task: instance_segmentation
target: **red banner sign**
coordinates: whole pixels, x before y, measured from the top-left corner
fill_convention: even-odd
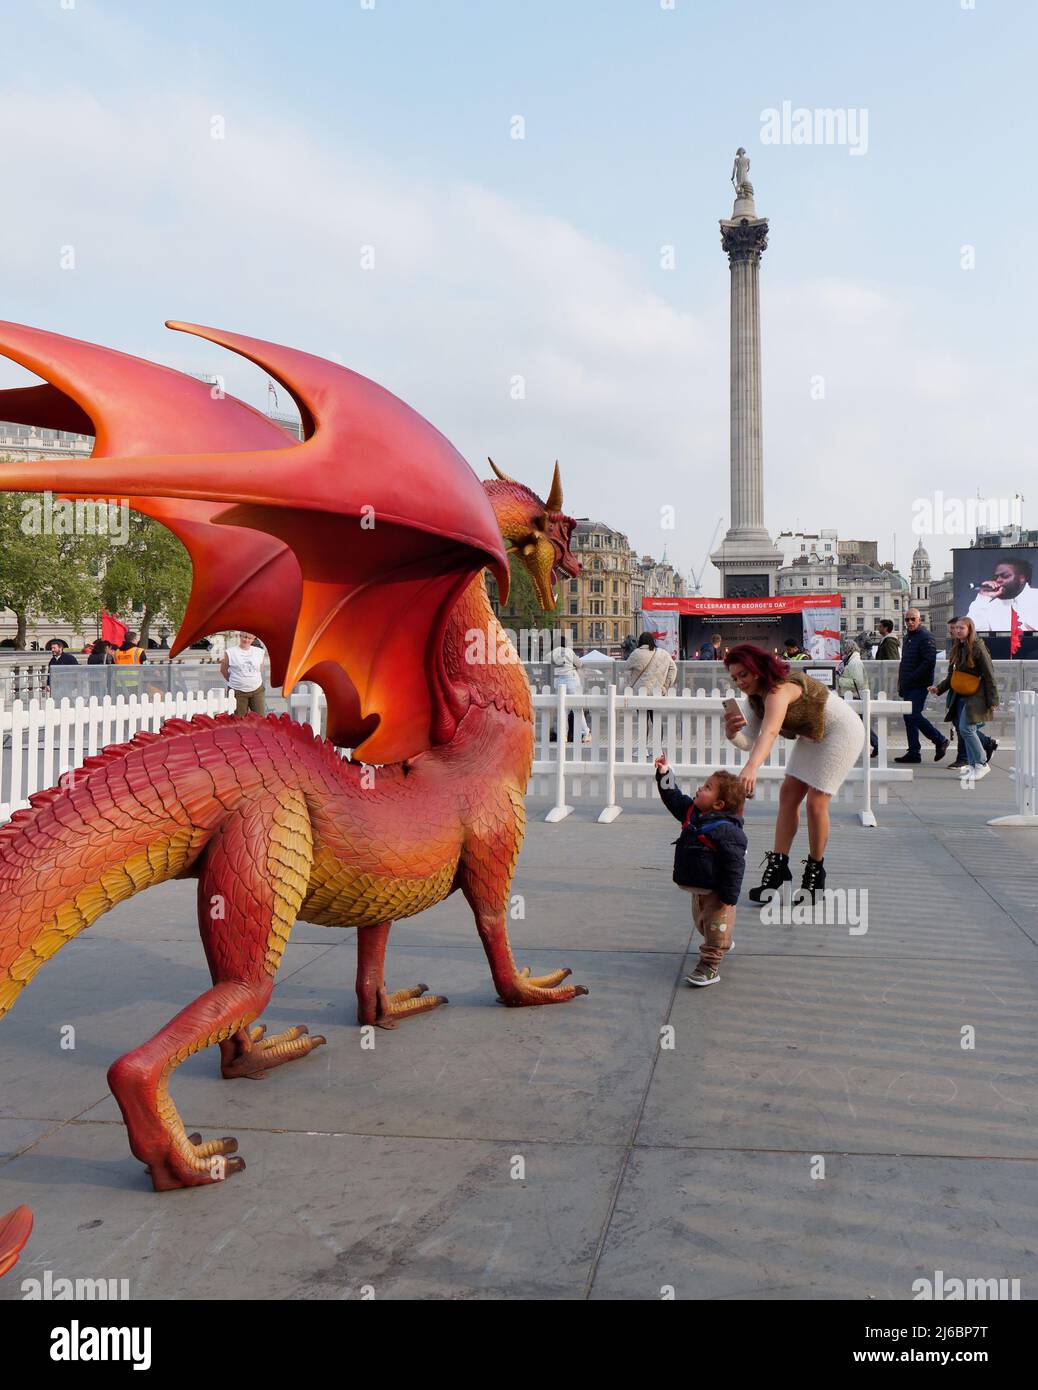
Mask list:
[[[840,609],[841,595],[829,593],[809,594],[742,599],[711,597],[648,597],[643,599],[642,608],[644,612],[676,612],[683,615],[704,614],[720,617],[727,615],[752,616],[802,612],[807,609]]]

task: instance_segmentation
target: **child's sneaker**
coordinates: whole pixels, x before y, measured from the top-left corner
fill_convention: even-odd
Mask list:
[[[699,961],[695,969],[691,975],[686,977],[686,982],[692,987],[705,987],[720,982],[720,973],[715,967],[703,961]]]

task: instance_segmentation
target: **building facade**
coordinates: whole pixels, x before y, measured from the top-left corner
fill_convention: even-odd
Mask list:
[[[641,600],[645,593],[646,577],[626,535],[600,522],[578,518],[571,550],[581,565],[581,574],[562,583],[560,625],[570,628],[573,642],[578,651],[618,648],[625,637],[640,631]]]
[[[816,533],[793,531],[780,532],[776,537],[775,544],[782,556],[782,567],[788,567],[801,558],[816,561],[823,561],[839,557],[839,543],[836,530],[822,530]]]
[[[851,560],[842,563],[835,557],[826,560],[798,559],[778,572],[778,594],[804,596],[807,592],[838,593],[841,598],[841,634],[857,638],[874,635],[880,619],[889,619],[899,633],[902,629],[904,613],[910,605],[908,582],[890,565],[876,566]]]
[[[649,555],[645,555],[637,562],[635,584],[641,586],[641,597],[655,597],[686,596],[687,588],[684,578],[665,557],[659,562]],[[640,602],[633,606],[633,612],[637,615],[641,610]]]
[[[934,636],[939,649],[947,642],[947,625],[954,615],[954,589],[952,572],[945,572],[944,576],[931,580],[929,594],[930,598],[929,621],[927,625]]]
[[[877,541],[859,540],[840,540],[838,544],[838,554],[841,562],[854,563],[864,563],[879,569],[880,565],[878,558],[878,545]]]
[[[1038,530],[1026,530],[1017,525],[1009,525],[997,531],[983,531],[978,529],[970,548],[1005,548],[1038,546]]]
[[[94,441],[92,436],[41,428],[8,422],[0,422],[0,460],[7,459],[23,461],[33,459],[89,457],[93,451]]]

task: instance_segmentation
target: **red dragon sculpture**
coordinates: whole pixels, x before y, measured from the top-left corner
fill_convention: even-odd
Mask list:
[[[42,377],[44,384],[0,393],[0,418],[96,435],[90,459],[15,463],[0,466],[0,489],[53,490],[68,498],[121,498],[178,534],[193,560],[193,588],[173,654],[207,633],[238,627],[257,632],[269,647],[273,678],[289,691],[304,678],[322,685],[328,704],[328,742],[284,716],[175,720],[87,760],[68,787],[40,792],[0,830],[0,1016],[46,960],[113,905],[170,877],[197,878],[199,926],[213,985],[107,1073],[136,1154],[158,1190],[212,1183],[245,1166],[234,1140],[187,1135],[168,1090],[173,1071],[194,1052],[218,1042],[223,1078],[258,1077],[324,1043],[301,1026],[268,1038],[259,1024],[294,920],[358,929],[358,1021],[388,1027],[447,1001],[421,986],[389,992],[383,963],[390,926],[461,890],[473,912],[498,995],[510,1006],[562,1003],[587,992],[562,969],[537,978],[514,962],[505,925],[510,886],[524,832],[524,798],[531,768],[533,731],[529,685],[488,602],[483,572],[489,566],[507,592],[506,545],[522,559],[544,608],[554,607],[553,576],[577,574],[557,467],[547,501],[502,474],[482,485],[446,439],[398,398],[352,371],[292,349],[193,325],[169,324],[240,352],[284,384],[300,408],[305,441],[290,443],[279,426],[241,402],[180,373],[111,350],[18,325],[0,323],[0,351]]]

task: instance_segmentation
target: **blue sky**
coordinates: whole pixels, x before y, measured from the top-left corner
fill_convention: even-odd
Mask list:
[[[226,370],[231,388],[263,405],[263,377],[161,330],[164,317],[192,318],[336,356],[400,393],[449,435],[477,468],[487,452],[538,487],[560,457],[569,508],[625,529],[637,547],[698,568],[719,517],[727,517],[727,269],[716,222],[730,211],[733,148],[747,146],[760,212],[772,221],[762,272],[767,520],[773,531],[796,523],[876,538],[907,567],[913,499],[931,494],[1025,495],[1024,521],[1038,524],[1038,493],[1032,501],[1035,270],[1028,237],[1035,200],[1033,70],[1038,11],[1024,0],[913,0],[909,3],[719,3],[708,0],[483,0],[350,0],[220,4],[23,0],[0,17],[6,140],[0,161],[8,197],[0,243],[7,279],[3,316],[107,343],[191,370]],[[783,104],[868,111],[868,152],[855,158],[846,147],[761,144],[761,112]],[[660,507],[676,506],[677,529],[660,531]],[[927,541],[939,573],[950,541]],[[59,269],[62,245],[76,247],[76,269]],[[976,247],[976,269],[961,269],[960,246]],[[375,246],[375,270],[360,269],[361,246]],[[512,116],[525,118],[526,139],[509,138]],[[663,244],[675,247],[675,269],[660,269]],[[225,119],[226,139],[210,139],[212,116]],[[811,399],[809,383],[824,376],[825,400]],[[526,379],[525,399],[509,394],[514,375]]]

